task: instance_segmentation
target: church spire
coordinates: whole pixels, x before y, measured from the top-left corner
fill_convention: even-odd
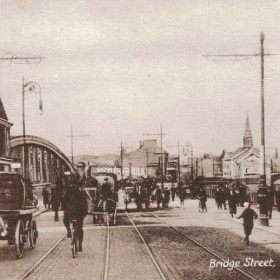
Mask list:
[[[249,117],[247,113],[247,115],[245,129],[245,133],[243,139],[243,147],[245,148],[249,148],[253,146],[253,141],[251,131],[249,120]]]

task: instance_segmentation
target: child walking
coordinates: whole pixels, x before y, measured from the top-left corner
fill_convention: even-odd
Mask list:
[[[250,203],[246,202],[244,204],[245,209],[239,217],[236,218],[238,219],[243,218],[243,225],[245,234],[245,238],[244,240],[246,243],[246,245],[249,245],[249,236],[251,235],[254,224],[253,221],[254,217],[256,220],[258,217],[258,216],[254,210],[250,208]]]

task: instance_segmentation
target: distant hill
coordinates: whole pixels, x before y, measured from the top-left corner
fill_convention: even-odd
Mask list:
[[[74,156],[74,163],[81,162],[81,161],[86,162],[91,164],[96,163],[101,164],[105,164],[114,165],[114,163],[119,156],[114,154],[102,154],[100,155],[82,155]],[[71,156],[69,159],[71,160]]]

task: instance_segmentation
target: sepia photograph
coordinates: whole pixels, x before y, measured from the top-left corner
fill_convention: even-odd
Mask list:
[[[0,0],[0,272],[0,280],[269,280],[280,280],[280,32],[280,0],[274,0],[75,0]]]

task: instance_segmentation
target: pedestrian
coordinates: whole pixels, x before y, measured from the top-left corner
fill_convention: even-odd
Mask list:
[[[254,217],[256,220],[258,217],[258,216],[254,210],[250,208],[250,203],[246,202],[244,204],[245,209],[239,217],[236,218],[238,219],[243,218],[243,224],[245,236],[244,242],[245,241],[247,246],[248,244],[249,246],[249,236],[251,235],[254,224],[253,225],[253,221]]]
[[[43,203],[45,207],[45,209],[50,209],[50,194],[47,188],[48,187],[44,187],[43,191],[42,192],[43,199]]]
[[[170,198],[170,189],[169,191],[167,187],[165,187],[165,192],[164,190],[165,196],[164,194],[165,202],[165,206],[167,209],[169,204]]]
[[[221,194],[222,196],[220,185],[216,190],[215,195],[215,199],[218,211],[220,209],[222,209],[221,198]]]
[[[159,186],[157,184],[156,188],[155,197],[156,195],[157,208],[161,207],[160,206],[161,201],[162,203],[162,192]]]
[[[226,203],[227,195],[226,190],[224,186],[221,187],[221,191],[220,198],[221,196],[220,200],[221,204],[221,210],[223,205],[225,211],[226,209],[227,211]]]
[[[271,185],[268,189],[267,187],[267,201],[268,215],[269,219],[272,219],[272,210],[274,202],[274,191],[272,186]]]
[[[180,205],[183,206],[184,205],[185,195],[185,189],[182,187],[180,187],[178,191],[179,193]]]
[[[137,207],[137,210],[141,210],[142,208],[141,193],[141,186],[137,184],[136,183],[134,190],[133,188],[132,197],[133,197]]]
[[[246,196],[247,192],[247,186],[246,186],[242,184],[241,183],[239,190],[239,196],[240,206],[243,207],[245,201],[246,202],[247,200]]]
[[[172,183],[171,188],[171,194],[172,200],[174,203],[176,192],[176,187],[174,183]]]
[[[231,189],[228,196],[229,211],[231,215],[232,219],[234,214],[235,215],[236,215],[237,209],[237,196],[234,189]]]
[[[207,196],[205,191],[201,188],[200,188],[198,196],[201,210],[204,212],[207,212],[206,202],[207,200]]]
[[[148,189],[145,185],[143,188],[142,186],[141,193],[141,203],[144,203],[145,209],[148,210],[149,208],[150,196],[148,190]]]
[[[53,186],[51,190],[51,198],[52,210],[55,212],[54,221],[59,221],[59,217],[58,213],[60,205],[60,194],[58,188],[55,186]]]

